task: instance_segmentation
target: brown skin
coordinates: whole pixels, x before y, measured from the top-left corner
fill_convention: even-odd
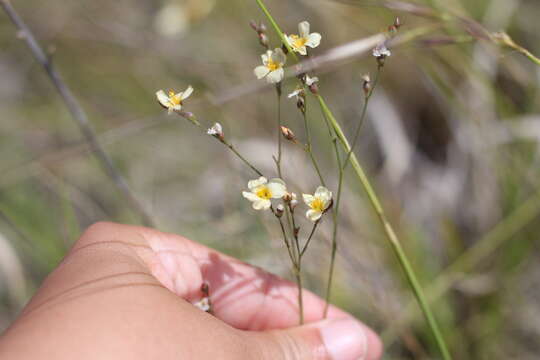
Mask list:
[[[266,272],[176,235],[163,233],[147,228],[107,223],[98,223],[89,228],[58,267],[52,272],[19,317],[0,338],[0,359],[78,359],[131,359],[241,359],[331,359],[321,335],[326,322],[319,322],[325,302],[306,290],[304,297],[306,322],[312,324],[298,327],[295,285]],[[209,284],[215,317],[203,312],[189,303],[200,299],[202,282]],[[366,334],[367,352],[365,359],[379,359],[382,345],[375,334],[361,324]],[[348,314],[339,309],[332,307],[328,316],[333,319],[350,318]]]

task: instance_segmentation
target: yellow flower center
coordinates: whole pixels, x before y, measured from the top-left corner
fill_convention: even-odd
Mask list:
[[[271,58],[269,58],[266,66],[270,71],[274,71],[280,68],[281,66],[282,65],[278,63],[273,61]]]
[[[299,48],[304,47],[307,42],[307,40],[306,38],[302,38],[297,35],[291,35],[292,42],[292,46],[295,48]]]
[[[260,198],[268,200],[271,199],[272,195],[268,187],[266,186],[262,186],[257,190],[255,194]]]
[[[180,94],[175,94],[175,92],[171,90],[170,92],[169,90],[169,102],[173,105],[181,105],[182,101],[180,96],[178,95]]]
[[[314,210],[319,212],[323,212],[324,210],[324,202],[320,198],[316,198],[311,202],[310,207]]]

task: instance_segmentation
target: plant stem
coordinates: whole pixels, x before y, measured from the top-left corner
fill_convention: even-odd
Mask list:
[[[280,178],[282,178],[281,164],[282,152],[282,144],[281,121],[281,83],[277,83],[279,84],[276,84],[277,104],[277,124],[278,150],[278,154],[277,156],[276,165],[279,179]]]
[[[377,196],[363,169],[359,163],[354,153],[351,153],[350,161],[360,182],[363,187],[374,210],[381,224],[393,250],[404,272],[427,322],[442,355],[444,360],[450,360],[451,356],[448,350],[437,323],[426,300],[425,296],[415,273],[410,263],[393,228],[387,219],[383,209]],[[330,120],[345,150],[350,152],[351,148],[340,126],[323,99],[319,94],[317,97],[321,107]]]
[[[264,176],[262,172],[260,171],[253,165],[243,156],[239,153],[237,149],[230,143],[225,140],[220,139],[220,143],[221,142],[229,148],[238,158],[254,171],[257,175],[262,176]]]
[[[321,172],[318,164],[312,150],[312,145],[311,136],[309,128],[309,124],[308,124],[306,112],[304,110],[303,115],[303,117],[305,129],[306,134],[307,142],[305,150],[308,154],[315,170],[318,176],[321,183],[321,185],[326,186],[325,181]],[[307,103],[306,105],[306,110],[307,108]]]
[[[314,223],[314,224],[306,242],[300,252],[300,257],[302,257],[307,249],[310,242],[316,230],[319,223],[320,223],[320,219]]]
[[[364,189],[373,208],[381,224],[395,254],[404,272],[435,339],[443,359],[450,360],[451,356],[448,350],[445,342],[441,334],[437,323],[426,300],[425,296],[414,271],[405,253],[393,228],[387,219],[379,200],[355,155],[351,152],[350,159],[354,170],[361,184]],[[343,147],[347,153],[352,150],[339,124],[326,104],[321,95],[316,96],[323,111],[329,119]],[[283,33],[267,9],[262,0],[255,0],[270,22],[284,44],[289,50],[293,57],[297,60],[296,54],[292,53],[289,45],[285,39]]]
[[[30,29],[24,22],[8,0],[0,0],[0,4],[12,22],[17,28],[30,49],[34,57],[43,68],[60,95],[62,99],[73,119],[77,124],[81,133],[88,144],[93,155],[97,160],[107,175],[127,200],[133,210],[141,217],[143,224],[155,227],[155,222],[131,191],[127,182],[115,166],[113,161],[103,148],[99,142],[86,113],[82,108],[80,104],[55,68],[50,58],[45,52],[39,44]]]
[[[371,88],[365,98],[364,104],[363,106],[361,115],[353,140],[351,144],[350,149],[347,153],[345,160],[343,164],[343,170],[345,170],[349,162],[350,157],[354,150],[360,135],[362,126],[364,122],[367,112],[368,105],[372,95],[378,83],[379,78],[382,67],[378,66],[376,75]]]

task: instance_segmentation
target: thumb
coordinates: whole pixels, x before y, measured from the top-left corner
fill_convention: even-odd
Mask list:
[[[367,327],[351,317],[330,319],[288,329],[262,332],[248,332],[249,341],[254,342],[249,346],[257,352],[256,359],[285,360],[308,360],[312,359],[323,360],[376,360],[380,358],[382,351],[382,345],[378,337]]]

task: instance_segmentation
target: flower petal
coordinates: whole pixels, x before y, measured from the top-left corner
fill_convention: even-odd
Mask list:
[[[286,186],[284,183],[276,181],[276,180],[280,180],[281,182],[281,179],[272,179],[267,185],[271,193],[272,197],[273,198],[277,198],[275,199],[282,198],[286,193]]]
[[[264,177],[262,176],[257,179],[253,180],[250,180],[248,183],[248,187],[251,191],[252,190],[258,187],[267,183],[267,179]]]
[[[260,199],[257,201],[253,202],[252,207],[256,210],[265,210],[269,209],[271,205],[271,201],[266,199]]]
[[[189,97],[193,92],[193,88],[190,84],[187,89],[183,92],[182,92],[180,96],[181,100],[183,100]]]
[[[156,95],[157,99],[161,105],[168,108],[170,104],[169,102],[169,98],[165,93],[163,90],[160,90],[156,92]]]
[[[266,78],[269,83],[279,83],[284,77],[284,70],[281,68],[278,69],[269,73],[268,74]]]
[[[306,205],[310,206],[310,205],[314,199],[314,196],[310,194],[302,194],[303,198],[304,201]]]
[[[332,199],[332,192],[327,189],[327,188],[323,186],[319,186],[316,190],[314,196],[320,198],[326,203]]]
[[[285,64],[286,60],[286,56],[282,49],[280,48],[276,48],[272,54],[272,60],[277,63],[282,65]]]
[[[306,212],[306,217],[310,220],[314,222],[320,219],[322,215],[322,212],[311,209]]]
[[[261,58],[264,65],[266,65],[267,64],[269,59],[270,59],[272,55],[272,51],[268,49],[266,53],[261,55]]]
[[[250,201],[255,202],[260,200],[260,198],[258,196],[251,192],[243,191],[242,194],[243,197]]]
[[[294,48],[294,51],[297,52],[302,55],[307,55],[307,50],[306,46],[300,46],[302,47],[298,47]]]
[[[319,46],[322,36],[318,33],[311,33],[307,38],[307,40],[305,45],[310,47],[313,48]]]
[[[254,73],[257,78],[260,79],[264,78],[265,76],[269,74],[270,70],[266,66],[262,65],[261,66],[257,66],[254,70]]]
[[[310,26],[309,22],[305,21],[299,23],[298,28],[300,37],[305,38],[306,38],[309,36]]]

